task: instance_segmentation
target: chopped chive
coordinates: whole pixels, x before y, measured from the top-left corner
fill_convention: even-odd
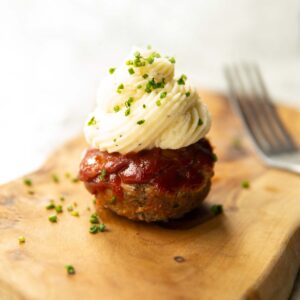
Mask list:
[[[110,74],[113,74],[114,73],[116,68],[110,68],[109,71]]]
[[[169,58],[169,61],[173,64],[177,63],[176,62],[175,58],[174,57],[170,57],[172,58]]]
[[[178,85],[184,85],[187,78],[187,76],[183,74],[184,75],[180,75],[182,76],[177,80]]]
[[[97,177],[102,181],[104,181],[107,173],[106,169],[102,169],[100,175]]]
[[[137,87],[137,89],[141,89],[142,87],[142,85],[140,83]]]
[[[199,126],[203,125],[203,120],[200,118],[199,117],[197,125]]]
[[[65,175],[66,178],[70,178],[71,176],[72,175],[68,172],[66,172]]]
[[[57,216],[56,215],[52,215],[48,217],[49,221],[53,223],[56,223],[57,221]]]
[[[59,183],[59,178],[56,174],[52,174],[52,178],[53,182],[58,183]]]
[[[133,65],[133,61],[132,60],[128,60],[127,62],[126,60],[126,65]]]
[[[116,142],[118,140],[115,138],[114,137],[113,142]]]
[[[57,205],[56,207],[55,205],[55,209],[57,213],[62,213],[63,211],[63,209],[61,205]]]
[[[50,210],[55,208],[55,206],[54,202],[51,201],[46,207],[47,210]]]
[[[32,180],[28,178],[24,178],[23,181],[23,183],[27,186],[32,186]]]
[[[122,82],[118,87],[118,89],[124,89],[124,84]]]
[[[130,75],[134,74],[135,72],[133,68],[129,68],[128,71]]]
[[[151,64],[154,62],[154,57],[152,55],[148,57],[147,60],[148,63]]]
[[[212,153],[212,157],[211,155],[213,162],[219,161],[218,160],[218,158],[216,154],[214,153]]]
[[[65,265],[65,268],[69,276],[70,275],[74,275],[76,273],[75,268],[71,265]]]
[[[115,113],[116,112],[119,112],[120,110],[120,106],[118,105],[117,104],[114,108]]]
[[[94,225],[90,227],[89,232],[92,234],[96,234],[98,231],[98,226],[96,225]]]
[[[146,105],[144,104],[143,103],[143,108],[146,109]]]
[[[18,238],[19,244],[24,244],[26,241],[25,237],[23,236],[19,236]]]
[[[93,224],[99,224],[99,220],[97,215],[96,214],[92,214],[90,217],[90,223]]]
[[[129,107],[125,112],[125,116],[128,116],[129,115],[131,111]]]
[[[88,126],[91,126],[96,125],[96,120],[94,116],[88,121]]]
[[[189,92],[187,92],[185,93],[186,97],[189,97],[191,93]]]
[[[161,101],[159,100],[157,100],[156,103],[157,106],[161,106]]]
[[[80,216],[78,211],[73,211],[72,210],[71,215],[75,217],[79,217]]]
[[[111,204],[115,203],[117,199],[115,195],[113,195],[110,201]]]
[[[73,206],[71,205],[70,204],[67,208],[68,211],[71,212],[73,211]]]
[[[128,109],[130,107],[134,100],[133,97],[129,97],[127,101],[126,100],[125,105]]]
[[[142,77],[145,79],[149,77],[149,75],[148,74],[144,74]]]
[[[106,224],[102,223],[98,226],[98,230],[101,232],[104,232],[105,230],[105,225]]]
[[[75,183],[79,182],[79,178],[75,177],[72,179],[73,184],[74,183]]]
[[[162,99],[166,97],[167,96],[167,92],[162,92],[160,95],[161,100]]]
[[[93,204],[96,204],[96,198],[93,199]]]
[[[141,125],[145,123],[145,120],[140,120],[136,122],[138,123],[136,124]]]
[[[244,180],[241,184],[242,188],[247,189],[251,188],[250,187],[250,184],[248,180]]]
[[[136,58],[140,58],[141,56],[140,52],[138,51],[137,50],[134,54],[134,55]]]
[[[215,204],[214,206],[213,204],[210,208],[211,212],[215,215],[218,215],[222,213],[223,211],[223,206],[219,204]]]

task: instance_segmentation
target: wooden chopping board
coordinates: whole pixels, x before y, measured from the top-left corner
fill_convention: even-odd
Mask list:
[[[89,217],[94,210],[91,196],[80,183],[75,183],[64,176],[66,172],[77,173],[82,151],[87,147],[82,137],[77,138],[61,147],[46,163],[41,169],[27,176],[34,182],[32,187],[25,186],[22,178],[0,187],[0,299],[191,299],[287,299],[299,267],[300,255],[300,176],[282,171],[266,168],[257,157],[239,121],[232,112],[225,98],[217,94],[206,92],[200,93],[212,112],[213,122],[210,138],[220,159],[216,166],[212,189],[205,205],[185,219],[165,224],[146,224],[129,221],[106,211],[100,212],[108,231],[94,235],[89,233]],[[296,138],[300,136],[300,112],[280,107],[280,113],[289,128]],[[52,213],[44,208],[50,199],[58,200],[60,196],[64,196],[64,212],[58,215],[58,223],[49,223],[48,216]],[[224,204],[224,214],[214,217],[209,216],[207,206],[217,203]],[[66,208],[75,201],[80,217],[73,217]],[[77,272],[72,276],[66,274],[65,264],[72,264]],[[241,185],[242,180],[250,180],[250,189],[243,189]],[[26,237],[26,243],[19,245],[18,238],[21,234]],[[56,184],[52,179],[52,174],[58,174],[60,181]],[[174,260],[174,256],[181,256],[185,259],[182,263]],[[28,190],[34,191],[34,195],[29,195]]]

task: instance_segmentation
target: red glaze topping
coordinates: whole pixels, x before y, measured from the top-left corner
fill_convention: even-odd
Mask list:
[[[214,163],[214,156],[209,142],[205,139],[201,140],[190,146],[175,150],[164,150],[157,148],[150,150],[146,150],[136,153],[131,153],[124,155],[117,153],[112,153],[102,152],[97,149],[89,149],[86,153],[81,163],[79,176],[80,180],[84,181],[89,191],[93,194],[97,194],[97,191],[108,189],[113,190],[114,194],[122,198],[122,190],[121,183],[132,184],[150,184],[155,186],[158,190],[166,192],[173,192],[183,187],[190,189],[197,187],[202,183],[203,179],[202,173],[207,169],[211,169]]]

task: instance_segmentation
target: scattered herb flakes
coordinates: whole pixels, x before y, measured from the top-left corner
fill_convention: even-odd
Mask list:
[[[98,231],[98,226],[96,225],[94,225],[90,227],[89,232],[92,234],[96,234]]]
[[[93,204],[96,204],[96,198],[93,199]]]
[[[189,97],[191,93],[189,92],[187,92],[185,93],[186,97]]]
[[[125,112],[125,116],[128,116],[129,115],[131,111],[129,107]]]
[[[31,187],[33,185],[32,180],[28,178],[24,178],[23,181],[23,183],[27,186]]]
[[[214,215],[218,215],[222,213],[223,213],[223,206],[219,204],[214,204],[216,205],[212,205],[210,208],[210,209],[213,214]]]
[[[97,177],[102,181],[104,181],[107,173],[106,169],[102,169],[100,175]]]
[[[212,153],[211,157],[213,161],[213,162],[217,162],[218,160],[218,158],[216,154],[214,153]]]
[[[161,102],[162,101],[158,100],[157,99],[156,104],[158,107],[161,106]]]
[[[177,81],[178,85],[184,85],[186,80],[187,80],[187,76],[183,74],[181,76]]]
[[[58,176],[56,174],[52,174],[52,178],[53,182],[58,183],[60,182],[58,181],[60,181]]]
[[[248,180],[244,180],[244,182],[243,180],[241,184],[242,188],[246,189],[249,189],[250,188],[250,184]]]
[[[160,96],[161,99],[166,98],[167,94],[167,92],[165,91],[161,93]]]
[[[62,205],[59,205],[55,206],[55,211],[58,213],[62,213],[63,212],[63,208]]]
[[[142,87],[142,85],[140,83],[137,87],[137,89],[141,89]]]
[[[100,223],[97,215],[95,214],[97,213],[95,213],[91,215],[90,218],[90,223],[93,224],[99,224]]]
[[[148,74],[144,74],[142,77],[145,79],[146,79],[150,76]]]
[[[109,74],[113,74],[115,72],[116,68],[113,67],[109,69]]]
[[[129,74],[132,75],[135,73],[135,72],[133,68],[129,68],[128,71]]]
[[[141,125],[145,123],[145,120],[140,120],[136,122],[138,123],[136,124]]]
[[[56,215],[52,215],[48,217],[49,221],[53,223],[56,223],[57,221],[57,216]]]
[[[100,232],[104,232],[106,227],[104,223],[101,223],[98,227],[98,231]]]
[[[79,178],[75,177],[73,178],[72,179],[73,184],[74,183],[78,183],[79,182]]]
[[[116,202],[117,198],[115,195],[113,195],[110,201],[111,204],[114,204]]]
[[[73,206],[71,205],[70,204],[67,208],[68,211],[71,212],[74,210]]]
[[[65,268],[69,276],[70,275],[75,275],[76,272],[74,267],[71,265],[65,265]]]
[[[50,201],[50,202],[46,207],[47,210],[55,209],[55,205],[53,201]]]
[[[78,211],[73,211],[75,210],[71,211],[71,215],[75,217],[79,217],[80,216]]]
[[[175,256],[174,259],[177,263],[180,263],[185,262],[185,258],[182,256]]]
[[[94,116],[88,121],[88,126],[92,126],[96,125],[96,120]]]
[[[143,103],[143,108],[146,109],[146,105],[144,104]]]
[[[114,108],[115,113],[116,112],[119,112],[120,110],[120,106],[118,105],[117,104]]]
[[[200,118],[199,117],[197,125],[199,126],[203,125],[203,120]]]
[[[176,62],[175,58],[174,57],[170,57],[172,58],[169,58],[169,61],[173,64],[177,63]]]
[[[24,244],[26,241],[25,237],[23,236],[19,236],[18,238],[19,244]]]

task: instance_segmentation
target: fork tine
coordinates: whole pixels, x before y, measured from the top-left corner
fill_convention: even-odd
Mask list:
[[[284,146],[285,150],[287,149],[286,142],[283,136],[278,133],[275,126],[273,122],[272,116],[268,108],[269,103],[263,100],[262,91],[258,84],[256,74],[252,72],[253,70],[252,66],[248,64],[242,64],[241,68],[249,89],[249,97],[252,101],[248,104],[252,106],[252,108],[256,116],[256,120],[267,141],[271,146],[271,150],[269,154],[274,154],[282,152]]]
[[[236,109],[246,126],[245,126],[253,140],[256,147],[261,151],[266,154],[270,153],[271,149],[270,144],[266,142],[264,136],[263,138],[262,133],[258,126],[253,114],[252,109],[246,102],[243,96],[245,96],[245,89],[240,77],[240,75],[236,67],[225,67],[224,72],[226,78],[230,89],[230,93],[232,94],[232,98],[231,98]]]
[[[295,143],[282,122],[278,115],[276,108],[273,104],[271,100],[265,84],[262,77],[259,67],[255,64],[254,64],[252,68],[257,80],[259,87],[260,88],[262,97],[259,99],[266,104],[264,107],[265,108],[266,116],[269,120],[269,124],[273,131],[276,133],[279,140],[283,141],[282,147],[284,147],[286,151],[296,151],[297,147]]]

